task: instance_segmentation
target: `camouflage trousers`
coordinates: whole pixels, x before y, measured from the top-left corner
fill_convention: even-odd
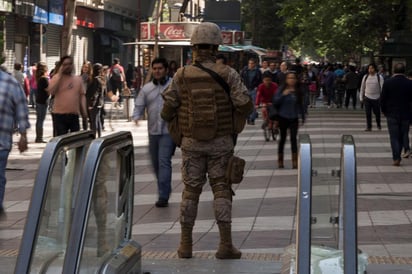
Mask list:
[[[182,166],[181,170],[183,182],[185,186],[182,196],[180,219],[181,224],[193,227],[196,218],[199,199],[203,187],[208,179],[212,189],[214,197],[214,212],[217,223],[231,223],[232,199],[232,193],[231,186],[225,180],[225,175],[229,159],[233,154],[233,140],[231,136],[224,136],[208,141],[199,141],[194,139],[183,137],[181,147],[182,155]]]

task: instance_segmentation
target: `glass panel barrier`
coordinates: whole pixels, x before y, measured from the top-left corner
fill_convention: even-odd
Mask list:
[[[134,161],[133,140],[130,132],[120,132],[94,140],[90,146],[82,172],[81,191],[76,202],[76,210],[74,214],[69,243],[67,250],[68,254],[65,258],[63,273],[129,273],[131,269],[140,268],[140,250],[138,244],[131,240],[133,211],[134,183]]]
[[[18,257],[15,269],[15,273],[44,273],[51,261],[55,261],[65,254],[74,205],[74,201],[79,187],[79,173],[75,171],[80,169],[83,164],[87,149],[94,138],[92,131],[82,131],[53,138],[46,146],[39,164],[39,168],[36,177],[33,189],[31,201],[29,208]]]
[[[333,149],[323,148],[321,150],[317,150],[315,154],[320,155],[313,159],[314,176],[312,178],[312,226],[311,237],[312,245],[325,246],[333,248],[338,248],[338,223],[337,219],[338,213],[339,171],[335,170],[339,165],[338,148]],[[336,157],[328,157],[327,155],[332,155]]]
[[[296,248],[297,252],[296,265],[297,273],[304,274],[310,274],[311,259],[310,255],[311,237],[311,225],[312,191],[312,150],[309,135],[303,134],[299,136],[299,155],[298,186],[297,213],[298,219],[296,235]]]
[[[353,137],[348,135],[342,136],[342,140],[340,157],[316,157],[313,161],[309,135],[299,135],[299,142],[298,200],[298,219],[296,235],[296,264],[290,266],[296,268],[296,273],[302,274],[317,273],[362,273],[366,267],[367,261],[364,255],[359,255],[357,248],[357,217],[356,160],[355,146]],[[358,261],[360,257],[362,261],[361,266],[358,270]]]
[[[357,236],[357,178],[355,145],[353,137],[349,135],[343,135],[342,138],[341,161],[341,171],[339,203],[339,244],[338,249],[343,250],[344,266],[344,273],[358,273],[358,259]]]

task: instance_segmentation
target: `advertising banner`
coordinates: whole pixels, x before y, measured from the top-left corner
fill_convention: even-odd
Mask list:
[[[46,0],[36,0],[35,3],[33,20],[32,21],[36,23],[47,24],[48,24],[48,1]]]
[[[186,33],[185,30],[185,24],[163,23],[161,24],[160,25],[160,39],[167,40],[186,40],[190,38]],[[156,28],[155,24],[142,23],[141,26],[141,39],[144,40],[154,40],[155,38]]]
[[[49,18],[48,16],[49,23],[62,26],[64,23],[64,0],[52,0],[54,1],[49,1]]]

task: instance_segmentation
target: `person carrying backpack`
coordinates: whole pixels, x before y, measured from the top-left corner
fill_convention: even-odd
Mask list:
[[[370,64],[368,67],[368,72],[363,78],[361,83],[360,94],[360,99],[361,103],[364,102],[367,122],[367,127],[364,131],[372,131],[372,110],[375,116],[378,130],[381,130],[381,119],[380,100],[382,88],[384,80],[382,76],[377,73],[377,69],[375,64]]]
[[[109,79],[112,90],[112,91],[115,95],[118,90],[119,94],[119,98],[118,102],[120,106],[122,102],[122,95],[124,82],[126,78],[125,76],[124,69],[120,64],[120,60],[118,58],[114,58],[112,67],[110,69]]]

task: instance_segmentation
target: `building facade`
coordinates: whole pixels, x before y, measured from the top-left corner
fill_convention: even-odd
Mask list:
[[[139,8],[135,0],[76,0],[76,6],[72,37],[72,44],[69,53],[74,57],[76,73],[80,73],[80,68],[84,61],[98,62],[109,65],[116,56],[125,64],[135,59],[134,47],[125,47],[122,43],[136,41],[137,35],[137,21]],[[50,70],[61,55],[61,36],[64,19],[64,0],[0,0],[0,23],[3,41],[3,51],[5,55],[4,65],[11,71],[15,62],[20,62],[27,68],[30,64],[41,61],[47,62]]]

